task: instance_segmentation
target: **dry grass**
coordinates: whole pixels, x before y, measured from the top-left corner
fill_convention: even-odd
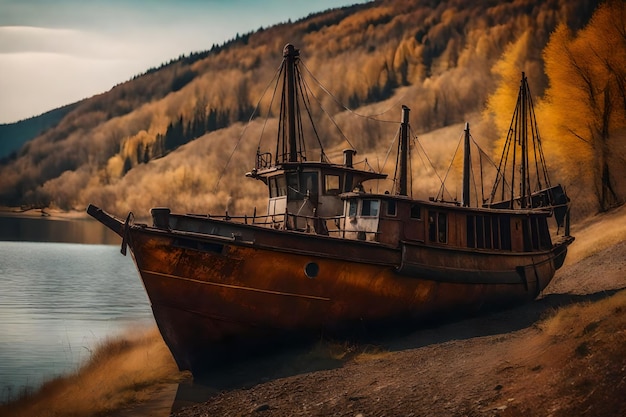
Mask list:
[[[169,351],[156,328],[148,330],[134,331],[118,338],[105,341],[95,350],[90,361],[73,374],[53,379],[42,386],[37,392],[26,394],[11,403],[0,406],[0,416],[24,417],[87,416],[101,415],[128,405],[148,400],[159,384],[179,381],[185,375],[179,372]]]
[[[602,333],[609,334],[616,332],[626,333],[626,290],[622,290],[613,296],[603,300],[595,302],[588,302],[577,304],[564,308],[558,310],[553,317],[547,319],[540,324],[540,327],[546,335],[568,338],[584,338]]]
[[[566,264],[573,264],[581,260],[597,253],[626,239],[626,205],[622,206],[607,212],[592,216],[576,225],[572,229],[572,235],[576,236],[576,242],[568,250],[568,255],[566,260]]]
[[[575,415],[626,415],[626,402],[623,397],[626,390],[626,296],[626,289],[610,297],[596,302],[584,302],[555,310],[553,316],[537,324],[538,332],[525,338],[523,342],[519,341],[510,352],[509,361],[517,370],[507,382],[508,389],[502,394],[516,399],[516,403],[503,416],[534,415],[568,416]]]

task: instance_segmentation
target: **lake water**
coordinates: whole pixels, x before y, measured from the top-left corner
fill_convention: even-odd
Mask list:
[[[96,222],[84,220],[74,221],[31,218],[0,218],[0,403],[16,396],[20,390],[36,388],[51,377],[75,370],[86,360],[97,345],[106,338],[114,336],[135,325],[154,325],[149,302],[130,256],[125,257],[120,254],[119,246],[121,239]]]

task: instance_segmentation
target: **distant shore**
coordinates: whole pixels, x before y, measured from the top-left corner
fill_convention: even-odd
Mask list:
[[[66,211],[58,209],[42,208],[25,209],[17,207],[6,207],[0,207],[0,241],[20,241],[95,244],[110,244],[119,245],[119,236],[83,211],[76,210]]]
[[[14,207],[0,206],[0,216],[9,217],[20,217],[35,218],[40,217],[63,220],[78,220],[89,219],[89,217],[85,210],[72,210],[68,211],[54,208],[28,208]]]

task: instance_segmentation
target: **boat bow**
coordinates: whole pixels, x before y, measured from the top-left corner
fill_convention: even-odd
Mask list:
[[[123,220],[116,217],[110,214],[96,206],[92,204],[90,204],[87,209],[87,213],[95,219],[117,234],[121,237],[124,237],[125,222]]]

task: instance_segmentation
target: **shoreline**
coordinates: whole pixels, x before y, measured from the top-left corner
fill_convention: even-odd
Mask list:
[[[78,210],[73,210],[69,211],[52,208],[33,208],[23,209],[19,207],[14,207],[0,206],[0,216],[5,217],[30,218],[41,218],[59,220],[87,220],[92,218],[87,214],[86,209],[82,211]]]

